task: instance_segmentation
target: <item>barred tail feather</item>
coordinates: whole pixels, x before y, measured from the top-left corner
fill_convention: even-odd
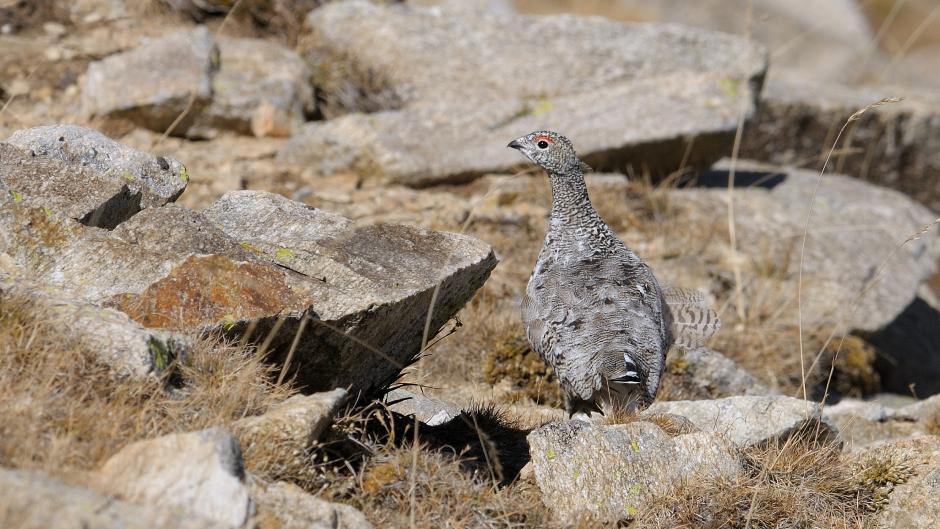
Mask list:
[[[675,345],[687,348],[694,348],[703,346],[707,340],[717,332],[721,326],[720,320],[716,311],[707,305],[704,294],[696,290],[687,290],[671,287],[663,289],[663,295],[669,314],[670,327]]]

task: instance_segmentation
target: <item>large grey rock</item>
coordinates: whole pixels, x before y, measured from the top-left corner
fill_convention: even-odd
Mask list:
[[[135,527],[145,527],[155,529],[223,529],[232,527],[179,509],[169,509],[162,505],[144,504],[139,505],[117,500],[112,497],[84,488],[67,484],[47,476],[29,471],[0,468],[0,497],[4,498],[0,504],[0,527],[23,529],[125,529]]]
[[[646,502],[670,493],[684,482],[724,478],[733,480],[742,468],[734,446],[718,434],[699,432],[671,437],[653,423],[640,421],[619,425],[593,425],[580,421],[551,423],[534,430],[528,437],[535,478],[545,503],[562,519],[567,521],[582,520],[585,515],[609,522],[631,519]]]
[[[936,229],[902,246],[901,242],[918,233],[937,216],[899,192],[875,186],[846,176],[825,174],[817,193],[818,172],[770,166],[741,161],[737,168],[734,212],[737,232],[737,250],[742,256],[742,266],[749,270],[773,269],[778,271],[765,279],[768,283],[779,282],[781,291],[793,292],[797,288],[800,266],[800,246],[811,199],[815,196],[814,212],[808,228],[802,276],[802,317],[804,325],[818,327],[826,332],[875,331],[888,325],[914,300],[919,286],[936,270],[940,247]],[[728,203],[726,162],[721,163],[718,171],[701,177],[702,184],[715,189],[682,190],[670,193],[670,200],[680,214],[680,222],[705,226],[726,215]],[[720,244],[709,247],[706,251],[719,253],[731,251]],[[797,316],[794,303],[783,307],[793,309],[791,321],[795,323]]]
[[[730,143],[741,111],[751,112],[765,67],[762,51],[739,38],[673,26],[626,25],[595,18],[566,17],[527,17],[469,11],[454,11],[405,5],[381,6],[355,1],[330,4],[310,14],[304,55],[312,62],[327,115],[358,110],[385,110],[371,115],[356,114],[309,125],[279,155],[280,162],[318,176],[353,171],[376,181],[421,185],[470,179],[488,172],[507,171],[520,164],[505,147],[506,139],[541,128],[557,129],[573,139],[583,158],[600,169],[647,169],[659,173],[678,170],[689,139],[695,137],[688,151],[687,164],[702,166]]]
[[[35,280],[64,290],[75,300],[118,308],[144,327],[192,332],[221,331],[265,345],[273,361],[285,360],[296,337],[297,343],[289,368],[310,391],[350,386],[354,391],[371,390],[392,381],[420,350],[432,299],[439,287],[428,328],[432,337],[482,285],[498,261],[489,246],[471,237],[392,225],[357,226],[348,220],[266,192],[240,192],[227,195],[202,215],[174,205],[143,211],[111,232],[82,226],[71,220],[25,204],[13,203],[0,209],[0,248]]]
[[[852,399],[844,399],[837,404],[823,409],[824,418],[838,431],[847,451],[859,451],[870,445],[889,440],[909,439],[927,434],[926,423],[919,422],[915,416],[909,414],[902,409],[891,409],[877,402]]]
[[[266,486],[256,485],[252,487],[252,495],[258,506],[258,523],[260,527],[283,529],[372,529],[372,525],[360,511],[348,505],[328,502],[307,493],[295,485],[283,482],[277,482]]]
[[[161,506],[165,508],[178,508],[232,528],[242,527],[255,512],[248,493],[239,443],[228,431],[218,428],[196,432],[169,435],[130,444],[106,461],[93,477],[97,487],[131,503]]]
[[[604,7],[613,13],[622,13],[631,18],[646,21],[675,23],[749,37],[767,47],[772,57],[772,67],[768,73],[770,80],[785,73],[798,72],[807,78],[849,82],[855,79],[866,66],[882,66],[873,32],[860,2],[853,0],[830,0],[823,2],[812,0],[701,0],[694,2],[679,0],[609,0]],[[541,8],[544,3],[531,2]]]
[[[87,225],[112,228],[144,208],[159,206],[176,199],[186,187],[189,177],[185,167],[178,161],[145,153],[114,141],[94,130],[72,125],[50,125],[17,131],[0,144],[0,185],[11,191],[11,195],[63,213]]]
[[[785,396],[738,396],[712,400],[682,401],[658,401],[648,408],[645,413],[651,415],[672,414],[687,418],[701,430],[723,434],[732,441],[741,445],[752,445],[785,439],[794,434],[808,433],[811,439],[818,441],[829,441],[837,438],[831,427],[821,416],[820,407],[817,403]]]
[[[264,465],[264,470],[267,475],[275,475],[310,466],[310,450],[331,424],[335,415],[346,400],[347,392],[341,388],[328,392],[293,396],[259,416],[244,418],[233,423],[231,427],[243,448],[246,465],[251,469]]]
[[[88,116],[109,121],[125,121],[160,132],[166,131],[180,115],[187,111],[186,116],[170,131],[176,135],[185,135],[195,117],[212,100],[212,75],[218,67],[218,51],[208,28],[201,26],[193,30],[176,32],[143,44],[135,49],[113,55],[89,65],[82,87],[82,111]]]
[[[742,156],[779,164],[793,164],[818,170],[833,144],[836,133],[853,113],[883,98],[904,97],[903,101],[868,111],[858,120],[849,125],[830,163],[830,170],[903,191],[935,211],[940,211],[940,95],[922,90],[912,93],[910,89],[891,87],[854,88],[816,83],[795,79],[782,79],[768,84],[762,96],[758,112],[743,137]]]
[[[294,52],[275,43],[259,39],[218,38],[218,45],[220,53],[221,67],[212,79],[213,96],[211,104],[201,111],[195,119],[190,134],[200,136],[213,136],[220,130],[226,130],[259,136],[288,136],[303,123],[306,114],[313,112],[314,102],[309,70],[303,60]]]

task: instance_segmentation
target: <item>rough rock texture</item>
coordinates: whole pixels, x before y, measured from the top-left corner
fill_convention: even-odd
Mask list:
[[[670,352],[666,362],[664,384],[668,384],[670,398],[687,400],[718,398],[739,395],[767,395],[773,392],[735,362],[717,351],[705,348],[698,348],[686,351],[675,349]]]
[[[213,101],[195,118],[190,135],[211,136],[221,129],[259,136],[287,136],[303,123],[305,115],[313,112],[314,104],[313,91],[309,81],[310,73],[305,63],[296,53],[275,43],[259,39],[218,38],[221,64],[219,71],[212,77]]]
[[[174,359],[185,356],[192,348],[191,338],[167,331],[145,328],[121,312],[72,299],[56,288],[40,284],[23,277],[21,273],[9,274],[0,267],[0,295],[29,299],[45,319],[61,323],[63,339],[76,341],[95,353],[98,359],[120,376],[137,376],[156,375],[169,366]]]
[[[533,431],[528,437],[535,477],[545,503],[563,520],[575,520],[587,515],[606,521],[628,520],[650,499],[668,493],[685,480],[717,478],[733,479],[740,470],[740,462],[734,447],[720,435],[702,432],[671,437],[654,424],[640,421],[619,425],[593,425],[580,421],[550,423]]]
[[[888,498],[888,504],[877,514],[872,526],[881,529],[917,529],[935,527],[940,519],[940,504],[936,500],[940,490],[940,436],[933,435],[910,440],[890,442],[872,448],[870,453],[881,454],[890,451],[900,455],[903,461],[913,470],[913,474],[907,477],[906,482],[895,485]]]
[[[751,445],[784,439],[791,435],[806,433],[814,440],[826,441],[837,438],[832,428],[821,416],[819,404],[795,398],[780,396],[739,396],[712,400],[682,401],[664,401],[656,402],[646,410],[645,414],[672,414],[687,418],[697,427],[704,431],[720,433],[739,445]]]
[[[307,493],[295,485],[283,482],[278,482],[267,486],[257,485],[252,486],[252,496],[257,503],[258,513],[256,520],[259,529],[372,529],[372,525],[361,512],[351,506],[325,501]]]
[[[813,0],[700,0],[693,2],[681,0],[610,0],[613,8],[643,21],[676,23],[739,35],[746,35],[767,47],[772,56],[772,67],[767,75],[772,80],[782,74],[798,71],[807,78],[846,81],[855,77],[873,55],[877,56],[872,32],[861,5],[854,0],[828,0],[824,2]]]
[[[803,321],[841,332],[853,330],[872,331],[884,328],[914,300],[919,286],[936,270],[940,241],[933,231],[900,247],[901,243],[936,219],[935,215],[899,192],[879,187],[845,176],[826,174],[815,196],[815,205],[808,233],[803,264]],[[800,245],[809,207],[818,179],[818,172],[768,166],[740,161],[735,178],[735,218],[739,251],[746,257],[741,262],[751,270],[772,269],[787,290],[796,289],[800,259]],[[691,189],[670,193],[670,199],[691,226],[725,217],[728,203],[726,162],[722,162],[716,171],[699,177],[700,184],[715,189]]]
[[[310,14],[304,55],[312,62],[326,115],[358,110],[385,111],[367,115],[355,114],[307,126],[280,154],[280,162],[318,176],[354,171],[376,181],[424,185],[445,181],[464,181],[488,172],[507,171],[521,164],[504,146],[508,139],[543,127],[558,130],[575,140],[581,157],[599,169],[632,168],[660,173],[678,170],[690,137],[697,137],[688,150],[686,164],[702,166],[729,145],[741,111],[751,112],[766,64],[761,50],[734,37],[672,26],[624,25],[592,17],[528,17],[468,11],[452,11],[406,5],[381,6],[357,1],[331,4]]]
[[[298,336],[289,369],[309,391],[348,387],[356,391],[371,389],[392,381],[420,349],[432,297],[440,284],[428,330],[432,337],[463,305],[484,282],[497,261],[488,245],[470,237],[391,225],[355,226],[351,221],[266,192],[240,192],[227,195],[203,215],[175,205],[145,210],[111,232],[86,227],[48,210],[0,197],[10,205],[0,209],[0,249],[36,280],[61,289],[74,300],[118,308],[144,327],[193,332],[220,330],[241,338],[242,334],[276,352],[271,359],[283,361]]]
[[[114,141],[94,130],[72,125],[50,125],[17,131],[0,144],[0,187],[6,187],[14,198],[22,198],[63,213],[87,225],[112,228],[144,208],[159,206],[176,199],[186,187],[189,177],[185,167],[178,161],[145,153]]]
[[[270,460],[270,454],[275,453],[280,457],[278,463],[286,467],[296,464],[310,465],[308,451],[330,425],[334,416],[346,399],[348,393],[341,388],[328,392],[293,396],[262,415],[239,420],[232,424],[231,428],[239,440],[244,452],[244,458],[249,468],[253,467],[256,458],[266,457]],[[268,468],[266,472],[273,473],[277,470]]]
[[[241,527],[255,512],[244,481],[245,475],[238,441],[225,429],[215,428],[197,432],[169,435],[130,444],[106,461],[93,478],[99,488],[127,502],[173,508],[179,508],[233,528]]]
[[[201,26],[194,30],[175,33],[150,41],[133,50],[113,55],[89,65],[82,88],[82,109],[86,115],[111,121],[127,121],[139,126],[162,132],[170,127],[183,112],[188,110],[187,116],[172,129],[173,134],[184,135],[192,124],[194,118],[212,99],[212,74],[219,67],[218,51],[208,29]]]
[[[922,91],[912,94],[909,89],[887,87],[873,88],[850,88],[833,85],[822,85],[796,80],[782,80],[769,83],[762,96],[758,112],[743,137],[742,156],[780,164],[794,164],[818,170],[834,142],[835,135],[853,113],[883,98],[904,96],[906,100],[869,111],[847,128],[830,163],[831,170],[902,191],[928,206],[935,212],[940,211],[940,96]]]
[[[317,339],[301,342],[294,359],[301,373],[316,374],[313,388],[329,388],[353,384],[358,390],[386,382],[419,351],[434,292],[440,284],[430,321],[431,336],[471,298],[496,264],[496,257],[487,245],[471,237],[392,225],[355,226],[351,221],[270,193],[247,191],[228,193],[204,213],[209,220],[260,257],[305,279],[308,292],[301,292],[314,321],[306,331]],[[293,339],[293,332],[281,333],[285,339]],[[288,316],[300,319],[299,310]]]
[[[823,411],[823,416],[838,431],[847,451],[859,451],[870,445],[888,440],[909,439],[927,434],[927,425],[902,409],[887,408],[880,403],[853,399],[844,399],[835,405],[826,407]]]
[[[223,529],[231,526],[198,516],[179,509],[168,509],[163,505],[144,504],[138,505],[118,500],[91,490],[66,484],[44,475],[28,471],[0,468],[0,497],[4,498],[0,504],[0,527],[23,529],[119,529],[135,527],[145,527],[155,529]]]
[[[461,411],[460,407],[456,404],[402,389],[396,389],[386,394],[386,401],[390,410],[406,416],[413,416],[419,421],[429,426],[437,426],[443,424],[460,415]]]

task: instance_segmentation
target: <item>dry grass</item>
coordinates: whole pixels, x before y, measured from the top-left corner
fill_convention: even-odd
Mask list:
[[[173,388],[156,379],[116,378],[105,365],[96,360],[95,352],[70,339],[59,330],[66,322],[52,320],[28,301],[0,293],[0,465],[36,469],[59,475],[94,468],[129,442],[166,434],[228,424],[240,418],[261,413],[289,395],[289,389],[270,384],[271,369],[249,350],[207,339],[200,341],[189,358],[177,366]]]
[[[854,528],[866,526],[873,490],[861,476],[864,471],[843,460],[840,446],[832,444],[817,444],[805,439],[792,438],[785,442],[750,448],[744,451],[745,471],[736,481],[702,481],[689,483],[669,497],[665,497],[638,515],[635,528],[745,528],[807,527]]]

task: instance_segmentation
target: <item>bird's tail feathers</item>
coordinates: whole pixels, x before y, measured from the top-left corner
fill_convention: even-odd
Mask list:
[[[667,306],[670,319],[670,327],[675,345],[690,349],[703,346],[707,340],[720,329],[721,323],[716,311],[709,306],[703,293],[697,290],[689,290],[672,287],[663,289],[663,297]]]

